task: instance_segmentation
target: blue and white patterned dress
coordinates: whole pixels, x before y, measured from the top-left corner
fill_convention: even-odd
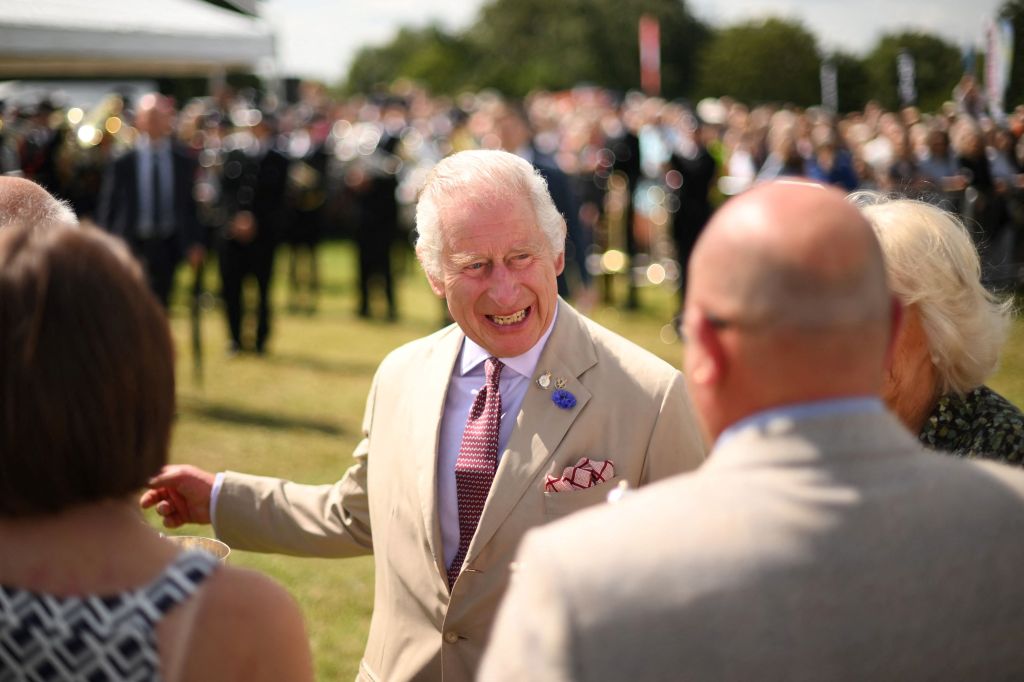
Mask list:
[[[155,630],[160,619],[176,606],[189,598],[218,567],[217,559],[207,553],[191,551],[180,554],[155,580],[140,588],[108,596],[59,597],[0,585],[0,682],[123,682],[154,682],[160,680],[160,663]]]

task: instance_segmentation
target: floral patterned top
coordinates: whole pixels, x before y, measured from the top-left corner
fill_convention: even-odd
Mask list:
[[[947,452],[960,457],[993,459],[1016,465],[1024,465],[1024,414],[1010,402],[986,386],[981,386],[964,395],[950,394],[943,396],[927,420],[918,438],[928,448]]]

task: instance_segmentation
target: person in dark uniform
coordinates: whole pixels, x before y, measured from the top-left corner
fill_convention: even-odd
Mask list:
[[[637,287],[632,274],[632,269],[638,250],[635,228],[636,207],[634,199],[637,188],[642,177],[641,152],[639,136],[639,112],[633,110],[627,104],[623,104],[621,111],[623,128],[620,134],[607,142],[614,157],[612,172],[621,173],[626,182],[625,231],[625,248],[628,256],[627,275],[627,295],[626,308],[635,309],[639,307],[639,299]]]
[[[274,256],[286,207],[285,200],[289,162],[288,157],[275,147],[276,120],[267,113],[250,131],[235,133],[228,142],[229,150],[225,159],[221,184],[221,198],[225,220],[220,243],[220,265],[222,289],[230,337],[229,353],[251,348],[261,354],[265,352],[270,332],[270,295]],[[254,345],[250,346],[243,342],[243,283],[249,276],[255,280],[258,292],[257,316]]]
[[[387,302],[387,318],[393,322],[398,316],[391,256],[391,249],[399,231],[399,208],[396,194],[401,161],[397,155],[401,126],[397,123],[400,105],[389,105],[392,125],[382,126],[383,131],[376,149],[371,155],[365,156],[346,170],[345,183],[352,200],[351,204],[355,239],[359,256],[359,316],[366,318],[371,317],[370,290],[377,281],[382,285]]]
[[[37,183],[56,195],[65,196],[58,172],[58,157],[67,128],[54,124],[54,114],[58,109],[49,98],[44,98],[38,104],[27,112],[27,123],[20,141],[19,156],[23,177]]]
[[[289,309],[314,313],[319,293],[319,276],[317,249],[323,234],[328,195],[328,175],[330,155],[325,139],[316,139],[316,126],[311,123],[293,133],[293,147],[298,147],[302,152],[294,156],[289,175],[289,209],[287,221],[286,237],[289,247]],[[294,145],[295,137],[303,144]]]
[[[672,234],[680,267],[680,306],[685,299],[687,268],[690,255],[698,238],[709,220],[713,211],[709,194],[717,173],[717,163],[706,147],[704,136],[705,129],[697,117],[688,115],[684,120],[681,136],[669,160],[670,171],[678,173],[678,184],[670,182],[670,187],[674,186],[679,205],[672,222]]]
[[[136,147],[113,162],[106,172],[96,213],[96,222],[110,232],[123,238],[144,267],[150,287],[163,305],[167,306],[177,267],[186,254],[191,265],[196,268],[204,257],[203,236],[193,192],[197,169],[196,161],[171,139],[175,115],[171,99],[151,92],[140,99],[134,125],[140,134]]]

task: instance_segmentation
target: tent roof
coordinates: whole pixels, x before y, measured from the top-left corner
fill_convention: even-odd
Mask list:
[[[103,0],[95,3],[78,0],[0,0],[0,73],[17,73],[23,75],[104,75],[108,74],[201,75],[218,68],[254,68],[263,60],[273,59],[274,39],[267,21],[197,0]]]

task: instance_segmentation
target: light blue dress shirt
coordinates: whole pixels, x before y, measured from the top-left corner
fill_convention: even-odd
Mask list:
[[[442,417],[438,447],[437,478],[439,512],[445,567],[449,566],[458,551],[460,535],[455,469],[463,433],[473,402],[485,383],[485,361],[491,354],[466,336],[450,381]],[[557,316],[557,306],[552,323],[535,345],[524,354],[512,358],[504,357],[498,358],[505,366],[502,370],[499,383],[502,405],[498,451],[499,462],[507,445],[524,398],[536,371],[540,356],[553,329]]]
[[[746,428],[764,426],[775,419],[786,418],[794,421],[822,416],[834,416],[848,414],[885,411],[885,407],[879,398],[872,396],[853,396],[855,397],[838,398],[790,404],[755,413],[732,424],[721,433],[715,443],[715,450],[727,440]],[[708,457],[713,457],[713,451]]]
[[[173,231],[174,220],[173,211],[173,193],[174,171],[170,143],[165,139],[154,144],[146,135],[139,137],[136,147],[137,157],[138,200],[138,221],[136,227],[137,233],[141,238],[162,237],[169,236]],[[153,225],[153,178],[154,154],[159,165],[161,201],[161,214],[159,224]]]

